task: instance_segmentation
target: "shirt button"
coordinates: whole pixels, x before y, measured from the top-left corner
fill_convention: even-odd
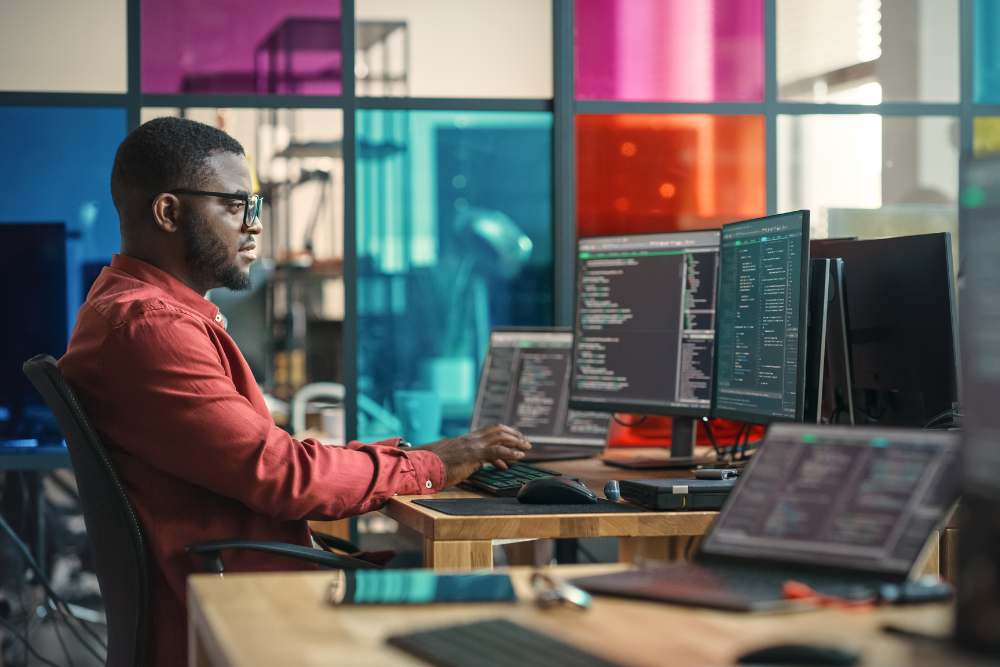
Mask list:
[[[425,484],[426,488],[430,489],[434,486],[433,485],[431,480],[427,480]]]
[[[222,321],[222,317],[221,313],[217,313],[216,317],[215,315],[215,320],[216,322],[220,322]]]

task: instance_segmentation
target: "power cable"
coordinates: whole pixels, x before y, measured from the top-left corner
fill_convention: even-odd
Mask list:
[[[0,616],[0,624],[5,628],[19,641],[25,646],[28,651],[40,661],[46,665],[53,667],[62,667],[48,660],[40,655],[30,644],[27,638],[17,631],[9,621]]]
[[[0,513],[0,525],[8,534],[27,559],[38,580],[54,603],[54,610],[62,616],[67,626],[82,646],[103,663],[106,659],[99,654],[77,631],[76,627],[65,618],[69,616],[80,622],[82,628],[96,640],[98,644],[106,651],[107,647],[106,643],[88,626],[84,620],[75,616],[62,599],[54,590],[41,568],[30,552],[27,546],[13,530]],[[58,608],[61,603],[65,610]]]

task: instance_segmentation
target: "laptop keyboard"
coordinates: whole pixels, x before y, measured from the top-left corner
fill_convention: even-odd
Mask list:
[[[521,487],[525,484],[536,479],[553,476],[560,476],[579,481],[578,478],[524,463],[515,463],[506,470],[501,470],[491,465],[484,466],[467,478],[464,483],[500,497],[509,497],[516,496]]]
[[[855,577],[841,577],[793,568],[775,569],[736,564],[716,564],[680,563],[666,566],[654,565],[637,570],[574,580],[575,584],[593,593],[614,594],[734,609],[765,608],[784,601],[783,588],[785,582],[791,580],[798,581],[821,593],[847,599],[871,599],[875,594],[881,581],[868,579],[862,575]]]

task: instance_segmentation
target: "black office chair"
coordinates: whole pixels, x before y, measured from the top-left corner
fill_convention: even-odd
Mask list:
[[[91,425],[68,383],[57,367],[55,359],[47,355],[39,355],[24,363],[23,370],[43,397],[55,416],[67,444],[79,491],[90,545],[106,612],[108,632],[107,667],[140,667],[145,664],[145,652],[150,624],[150,595],[146,546],[140,522],[98,434]],[[221,574],[224,569],[220,551],[231,549],[249,549],[283,555],[329,568],[342,569],[378,568],[375,564],[340,554],[284,543],[236,539],[227,539],[191,545],[185,548],[201,557],[208,572]],[[359,551],[348,542],[322,535],[328,546],[350,552]]]

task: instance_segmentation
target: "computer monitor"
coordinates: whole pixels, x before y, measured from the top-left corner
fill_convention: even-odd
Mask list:
[[[527,437],[532,446],[525,459],[536,460],[589,457],[601,454],[604,449],[610,424],[610,415],[604,412],[571,409],[568,405],[568,394],[573,348],[573,331],[569,328],[508,328],[493,330],[479,385],[471,426],[472,431],[497,423],[513,426]]]
[[[843,259],[843,275],[854,392],[855,416],[858,423],[923,427],[934,417],[949,410],[959,401],[958,374],[957,312],[950,232],[902,237],[828,243],[813,248],[820,257]]]
[[[65,353],[67,344],[67,281],[65,225],[61,223],[2,223],[0,227],[4,241],[0,246],[0,284],[5,287],[3,303],[4,323],[0,347],[0,444],[61,442],[58,428],[45,404],[22,370],[23,363],[37,354],[47,354],[58,358]]]
[[[710,415],[718,264],[719,230],[694,231],[579,239],[578,243],[576,307],[576,337],[569,405],[583,409],[674,417],[673,456],[691,456],[694,437],[694,418]]]
[[[962,496],[958,537],[958,574],[956,580],[955,638],[964,646],[995,654],[1000,653],[1000,522],[1000,446],[997,435],[1000,429],[1000,311],[1000,155],[967,160],[963,167],[963,192],[960,222],[962,253],[962,272],[961,313],[963,404]]]
[[[779,420],[802,421],[805,402],[805,371],[809,254],[809,211],[798,211],[724,225],[722,230],[718,295],[713,414],[722,418],[755,423],[768,423]]]

